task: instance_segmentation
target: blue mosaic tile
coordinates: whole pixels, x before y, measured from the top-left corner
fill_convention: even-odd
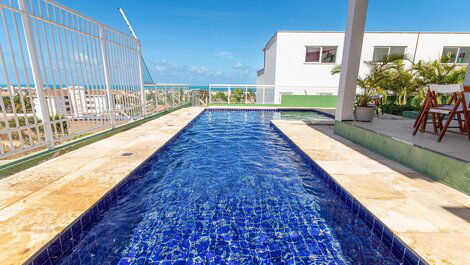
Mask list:
[[[179,152],[180,143],[176,140],[181,135],[198,129],[200,123],[207,123],[207,113],[218,112],[213,115],[225,115],[227,110],[216,111],[212,109],[204,112],[156,152],[86,213],[45,250],[32,261],[36,264],[47,254],[46,262],[57,264],[147,264],[152,261],[162,264],[271,264],[282,261],[286,264],[350,264],[344,260],[345,250],[338,251],[338,243],[334,239],[333,233],[322,218],[312,216],[308,214],[311,208],[310,200],[295,200],[282,202],[278,199],[268,200],[232,197],[224,197],[231,192],[219,193],[214,190],[213,197],[225,202],[207,207],[202,203],[195,202],[193,213],[184,219],[175,218],[193,207],[186,207],[176,211],[161,209],[153,213],[156,217],[160,215],[170,221],[167,225],[159,219],[127,214],[120,217],[120,212],[130,208],[124,204],[131,198],[143,207],[147,204],[143,198],[139,198],[142,190],[152,186],[144,184],[155,176],[153,172],[170,164],[164,162],[170,152]],[[355,226],[360,223],[359,216],[370,229],[362,232],[365,238],[370,238],[371,234],[377,234],[377,242],[391,238],[389,249],[395,249],[396,256],[406,264],[425,264],[399,240],[393,244],[393,236],[388,229],[369,212],[320,167],[278,130],[269,125],[269,118],[263,124],[256,120],[259,109],[252,109],[247,117],[255,117],[253,125],[260,126],[265,130],[273,130],[269,137],[277,137],[291,149],[284,147],[294,160],[296,156],[319,177],[324,180],[324,185],[337,195],[343,203],[332,203],[329,207],[345,207],[355,214],[348,218]],[[115,242],[122,242],[123,235],[129,235],[128,241],[132,247],[121,253],[116,251],[111,255],[106,245]],[[374,245],[371,249],[364,248],[357,258],[361,257],[363,264],[378,264]],[[346,218],[334,216],[343,211],[338,208],[322,212],[332,222],[342,222]],[[319,186],[304,186],[300,188],[311,194],[325,194],[325,190]],[[263,170],[278,167],[273,161],[266,160]],[[180,187],[166,190],[185,194],[186,190]],[[386,257],[382,257],[379,264],[391,264]],[[238,119],[244,114],[240,111],[230,117]],[[50,259],[47,251],[61,254]],[[359,255],[352,248],[348,255]],[[191,180],[191,175],[178,181]],[[198,251],[188,252],[183,250],[193,248]],[[193,192],[199,193],[205,188],[201,187]],[[278,225],[273,225],[272,220],[279,220]],[[134,222],[140,226],[125,226]],[[154,235],[146,233],[157,229]],[[270,110],[266,115],[275,112],[279,110]],[[316,179],[306,178],[306,183]],[[179,251],[167,252],[171,248]],[[232,172],[234,177],[241,173]],[[195,126],[197,120],[204,120]],[[343,240],[351,240],[349,235]],[[166,183],[165,177],[160,185]],[[306,211],[299,215],[293,213]],[[228,226],[221,225],[228,221]],[[125,221],[130,218],[136,221]],[[284,227],[278,227],[282,222]],[[98,261],[104,257],[108,259]],[[263,229],[261,234],[258,229]],[[307,109],[300,111],[312,111]],[[329,200],[335,200],[332,196]],[[153,202],[149,206],[157,204]]]

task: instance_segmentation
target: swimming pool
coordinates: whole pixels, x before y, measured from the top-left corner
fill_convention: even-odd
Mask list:
[[[153,157],[126,185],[126,191],[103,214],[87,233],[77,238],[71,254],[56,261],[62,264],[303,264],[400,264],[400,262],[358,215],[353,213],[314,170],[270,124],[275,112],[257,111],[206,111],[192,123],[173,141]],[[76,230],[72,227],[70,234]]]

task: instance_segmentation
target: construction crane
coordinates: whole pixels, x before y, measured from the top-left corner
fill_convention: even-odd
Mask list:
[[[120,13],[129,30],[133,37],[137,40],[139,40],[132,27],[129,21],[122,8],[118,8],[118,10]],[[144,57],[141,57],[142,63],[145,70],[147,74],[149,79],[147,82],[153,83],[153,80],[151,76],[147,66],[143,58]]]

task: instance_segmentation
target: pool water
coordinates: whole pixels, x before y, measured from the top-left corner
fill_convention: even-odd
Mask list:
[[[273,117],[274,120],[301,120],[309,122],[310,121],[334,121],[334,119],[313,111],[282,111],[278,112],[274,112]]]
[[[131,192],[118,200],[104,215],[103,219],[90,230],[69,256],[62,259],[60,264],[401,264],[360,218],[356,217],[313,171],[275,130],[269,123],[276,113],[259,111],[238,111],[212,112],[206,111],[151,161],[151,169],[131,185]]]

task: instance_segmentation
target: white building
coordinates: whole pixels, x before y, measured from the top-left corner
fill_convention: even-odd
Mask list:
[[[264,68],[257,72],[257,85],[276,85],[274,95],[276,103],[280,103],[280,97],[282,93],[289,94],[306,94],[310,95],[325,94],[337,94],[340,75],[332,75],[331,70],[342,61],[345,32],[315,31],[277,31],[264,47]],[[365,32],[363,42],[359,75],[363,75],[369,71],[365,62],[380,60],[385,54],[394,53],[405,53],[413,61],[438,59],[443,55],[452,53],[452,61],[466,65],[470,60],[470,33],[446,32]]]
[[[86,89],[82,86],[68,86],[70,87],[59,89],[54,89],[48,88],[44,90],[46,102],[50,115],[53,116],[57,115],[61,116],[63,115],[72,118],[76,118],[91,117],[98,118],[108,111],[107,102],[107,95],[105,90],[90,89]],[[42,118],[42,114],[38,96],[34,92],[33,97],[33,103],[37,116]]]

